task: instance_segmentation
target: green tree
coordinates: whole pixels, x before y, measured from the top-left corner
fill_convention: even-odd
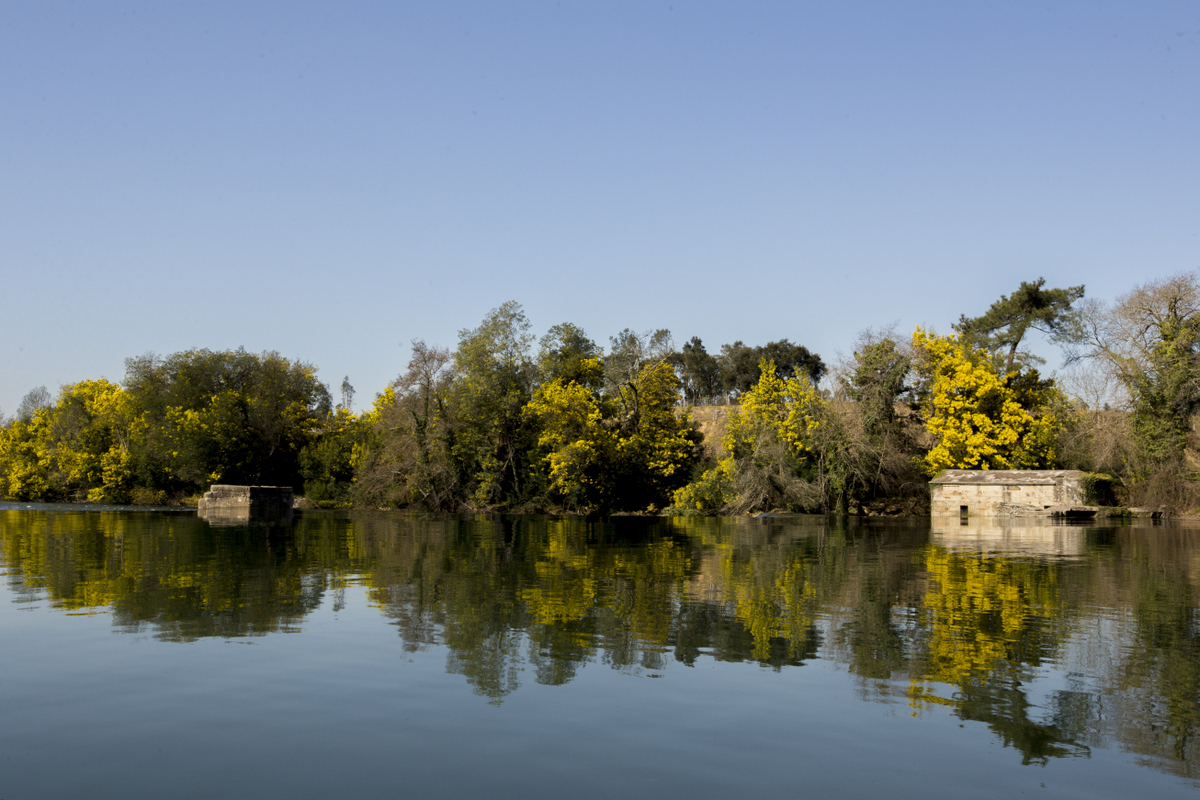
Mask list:
[[[352,412],[352,407],[355,390],[353,386],[350,382],[348,376],[345,376],[341,385],[341,400],[340,407],[344,409],[348,412]]]
[[[685,514],[752,511],[777,509],[804,510],[821,507],[820,490],[807,479],[813,477],[814,453],[814,434],[822,422],[824,404],[806,375],[780,378],[774,364],[764,358],[758,382],[742,395],[740,405],[731,410],[723,443],[725,457],[696,481],[675,492],[672,512]]]
[[[679,380],[670,364],[661,361],[644,366],[631,386],[621,389],[636,397],[637,414],[622,413],[622,406],[573,381],[554,380],[539,387],[525,412],[536,420],[540,429],[539,446],[543,448],[552,492],[570,507],[586,509],[641,509],[668,505],[672,492],[686,483],[692,467],[700,457],[700,435],[687,415],[676,415]]]
[[[217,352],[201,349],[177,353],[162,360],[152,354],[127,360],[126,386],[133,407],[146,427],[132,449],[132,465],[138,484],[174,493],[200,490],[216,482],[242,484],[285,485],[301,491],[303,484],[299,455],[330,413],[331,399],[327,387],[317,379],[313,366],[287,360],[274,351],[254,355],[243,350]]]
[[[625,505],[637,508],[656,507],[660,508],[670,504],[673,492],[687,484],[692,467],[700,460],[702,437],[687,413],[676,413],[680,384],[672,366],[664,360],[643,367],[632,389],[638,399],[638,411],[635,418],[625,417],[620,446],[623,465],[623,484],[619,490]]]
[[[1144,458],[1151,463],[1177,458],[1185,449],[1192,416],[1200,409],[1200,274],[1190,273],[1142,285],[1117,300],[1111,307],[1098,303],[1089,305],[1085,313],[1085,357],[1100,362],[1128,394],[1137,441]]]
[[[1127,458],[1127,487],[1135,493],[1130,502],[1184,509],[1200,504],[1200,494],[1193,484],[1188,449],[1193,417],[1200,411],[1200,273],[1193,272],[1143,284],[1108,305],[1096,301],[1085,305],[1083,316],[1083,345],[1080,355],[1098,365],[1115,384],[1121,387],[1131,420],[1132,442]]]
[[[707,402],[711,402],[723,394],[721,382],[721,367],[717,359],[707,352],[699,337],[692,337],[674,357],[682,383],[684,397],[687,402],[695,405]]]
[[[529,332],[530,325],[518,303],[511,300],[488,314],[478,328],[461,330],[459,345],[454,355],[454,364],[457,375],[452,391],[458,430],[453,447],[460,483],[468,487],[469,501],[477,507],[517,504],[530,498],[534,488],[525,481],[530,476],[529,461],[537,434],[529,425],[523,410],[531,398],[537,370],[529,355],[533,336]]]
[[[1044,277],[1034,282],[1022,282],[1018,290],[994,303],[983,316],[972,318],[962,316],[954,328],[971,346],[985,348],[995,354],[1004,354],[1004,376],[1014,371],[1019,347],[1029,329],[1037,330],[1051,337],[1056,341],[1071,341],[1079,336],[1079,314],[1071,306],[1083,297],[1085,289],[1083,285],[1061,289],[1046,289]]]
[[[17,418],[0,429],[0,497],[22,501],[53,500],[56,484],[51,481],[51,464],[48,456],[52,438],[51,430],[53,419],[52,410],[43,408],[36,411],[27,422]]]
[[[912,390],[908,383],[913,364],[912,356],[901,349],[893,339],[885,337],[872,341],[869,331],[856,354],[849,373],[841,378],[843,389],[853,404],[835,404],[827,416],[840,418],[840,425],[828,426],[837,436],[821,437],[820,448],[830,456],[830,463],[842,463],[846,477],[846,502],[865,503],[884,501],[893,508],[898,500],[910,509],[924,504],[928,496],[927,480],[916,463],[924,454],[920,436],[925,432],[914,424],[907,407],[903,419],[896,414],[902,397],[908,398]]]
[[[352,490],[361,449],[362,421],[348,410],[347,404],[342,404],[322,421],[311,439],[300,452],[300,462],[305,498],[318,508],[349,508],[352,503]]]
[[[648,366],[671,361],[673,351],[673,344],[670,331],[666,329],[636,333],[627,328],[610,339],[610,349],[604,360],[605,384],[605,394],[619,404],[625,419],[625,427],[636,427],[640,404],[638,382],[643,369]]]
[[[57,403],[47,405],[39,402],[27,421],[18,419],[0,431],[0,493],[18,500],[85,500],[116,503],[129,502],[132,485],[130,466],[130,443],[139,426],[126,393],[117,385],[101,379],[63,386]]]
[[[849,397],[858,403],[864,428],[870,435],[881,436],[892,427],[895,421],[895,404],[906,388],[906,381],[913,364],[910,357],[898,351],[896,344],[891,338],[868,345],[855,354],[855,365],[851,376],[842,379],[842,383]]]
[[[804,375],[812,383],[818,383],[826,371],[826,366],[819,356],[801,345],[794,344],[785,338],[762,346],[750,347],[739,341],[723,346],[720,358],[722,384],[725,391],[737,395],[747,392],[759,381],[763,361],[770,361],[774,366],[776,376],[785,380]]]
[[[560,380],[565,383],[576,382],[585,387],[598,389],[603,383],[602,352],[600,346],[590,339],[582,329],[571,323],[561,323],[550,328],[540,341],[538,360],[539,377],[542,382]]]
[[[355,497],[359,502],[374,506],[414,507],[429,510],[452,510],[464,501],[458,470],[453,454],[457,424],[452,402],[454,374],[449,350],[427,345],[423,340],[414,340],[407,370],[376,399],[373,409],[363,414],[364,437],[356,473]]]
[[[604,423],[603,402],[596,392],[575,381],[556,378],[539,386],[525,412],[536,420],[540,432],[538,444],[546,453],[543,460],[548,468],[551,492],[565,505],[574,509],[608,508],[613,502],[613,480],[617,457],[620,448],[618,434]],[[596,368],[600,368],[599,361],[592,361]]]

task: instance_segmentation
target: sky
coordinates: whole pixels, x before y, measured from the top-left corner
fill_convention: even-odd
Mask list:
[[[698,335],[712,353],[735,339],[753,345],[788,337],[832,361],[869,325],[942,330],[1040,276],[1051,286],[1087,285],[1087,296],[1110,300],[1144,282],[1200,268],[1200,3],[1187,2],[651,2],[204,3],[45,2],[0,4],[0,410],[11,415],[26,392],[101,377],[121,381],[126,357],[199,348],[271,351],[314,365],[336,397],[344,375],[356,386],[358,409],[405,369],[413,339],[450,347],[506,300],[521,302],[535,333],[572,321],[602,344],[621,330],[671,329],[678,344]]]

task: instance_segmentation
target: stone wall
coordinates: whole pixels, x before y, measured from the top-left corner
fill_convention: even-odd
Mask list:
[[[200,516],[210,522],[222,522],[230,524],[256,519],[287,517],[291,515],[294,502],[293,491],[290,487],[263,486],[214,485],[199,501],[197,509]]]
[[[1013,504],[1046,506],[1058,504],[1055,485],[1016,486],[993,484],[982,485],[978,484],[946,485],[946,484],[932,486],[931,511],[932,515],[960,514],[962,506],[967,506],[969,514],[980,514],[995,515],[1000,504]]]
[[[1002,506],[1042,509],[1058,506],[1079,505],[1083,504],[1081,473],[1067,470],[1053,471],[951,471],[947,470],[931,484],[931,514],[935,516],[960,515],[965,507],[967,515],[998,515]]]

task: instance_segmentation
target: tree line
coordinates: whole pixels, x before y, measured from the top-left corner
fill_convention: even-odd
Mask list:
[[[1200,277],[1193,273],[1141,285],[1110,304],[1084,298],[1084,287],[1049,288],[1042,279],[1022,284],[977,317],[962,316],[951,332],[866,330],[851,355],[832,364],[788,339],[752,347],[738,340],[710,354],[697,336],[677,348],[669,331],[620,331],[603,347],[573,323],[556,324],[537,340],[520,305],[510,301],[491,311],[476,328],[461,330],[454,350],[414,340],[408,368],[361,413],[352,413],[353,386],[343,380],[339,404],[311,365],[268,352],[195,350],[127,359],[124,381],[86,380],[63,387],[56,398],[40,386],[25,397],[14,418],[0,421],[0,495],[8,499],[153,504],[189,501],[214,483],[289,485],[318,507],[654,513],[697,515],[788,511],[920,513],[927,504],[927,478],[945,468],[1029,469],[1074,468],[1104,474],[1125,503],[1195,508],[1193,418],[1200,408]],[[1061,346],[1070,368],[1060,377],[1044,377],[1028,344],[1031,330]],[[719,405],[706,439],[691,409]]]

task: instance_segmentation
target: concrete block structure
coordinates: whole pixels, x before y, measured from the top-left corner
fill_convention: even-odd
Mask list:
[[[262,519],[290,517],[294,502],[293,491],[290,487],[262,486],[212,485],[199,502],[197,510],[200,516],[211,523],[235,524],[253,519]]]
[[[1084,503],[1082,481],[1084,473],[1077,470],[944,470],[930,481],[931,501],[931,515],[936,516],[997,516],[1017,510],[1045,510],[1053,507],[1080,506]]]

